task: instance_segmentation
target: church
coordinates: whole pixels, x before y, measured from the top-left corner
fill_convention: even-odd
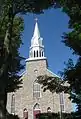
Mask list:
[[[48,112],[48,111],[56,113],[60,112],[64,112],[69,113],[72,111],[72,104],[70,100],[68,98],[69,95],[68,94],[60,93],[61,94],[52,93],[48,90],[45,92],[43,92],[43,89],[42,89],[40,84],[37,83],[37,77],[40,75],[46,75],[55,77],[59,77],[58,76],[48,69],[48,65],[47,58],[45,56],[43,41],[43,38],[41,37],[38,25],[38,23],[36,20],[33,36],[31,39],[31,45],[29,49],[29,56],[26,60],[26,69],[24,73],[22,75],[22,80],[23,78],[22,84],[22,88],[21,88],[15,92],[9,93],[8,95],[7,108],[10,113],[18,115],[20,118],[21,119],[36,119],[36,114],[41,113]]]

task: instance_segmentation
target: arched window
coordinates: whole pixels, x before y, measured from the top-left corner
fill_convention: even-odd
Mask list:
[[[34,58],[35,56],[35,50],[34,52]]]
[[[64,92],[60,93],[60,108],[61,112],[62,112],[66,111],[64,109]]]
[[[37,58],[38,56],[38,49],[37,51]]]
[[[33,108],[33,113],[34,119],[36,119],[37,115],[40,114],[41,110],[40,112],[40,107],[38,103],[36,103]]]
[[[48,114],[50,111],[51,113],[51,108],[49,106],[47,109]]]
[[[13,92],[11,99],[11,114],[13,114],[14,116],[15,112],[15,94]]]
[[[40,84],[35,81],[33,85],[33,98],[40,98]]]
[[[23,117],[24,119],[28,119],[28,112],[26,108],[24,108],[23,113]]]

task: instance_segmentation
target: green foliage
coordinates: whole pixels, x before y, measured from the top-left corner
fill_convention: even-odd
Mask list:
[[[77,55],[81,56],[81,31],[80,33],[81,29],[81,1],[77,0],[67,0],[69,1],[65,0],[64,0],[62,4],[61,2],[62,8],[63,6],[63,10],[69,17],[69,21],[68,26],[72,31],[68,33],[65,33],[63,37],[64,37],[63,43],[64,42],[66,46],[70,47],[73,51],[73,53],[77,54]]]
[[[6,4],[2,6],[2,8],[5,7],[3,8],[7,7],[5,8],[13,7],[13,13],[14,15],[18,13],[28,13],[26,12],[35,13],[39,13],[37,14],[42,13],[43,13],[43,10],[50,8],[54,5],[54,1],[52,0],[4,0],[4,4]],[[8,8],[7,11],[9,10]]]
[[[69,89],[70,95],[70,99],[72,99],[72,102],[77,104],[77,108],[79,112],[81,113],[81,58],[79,58],[77,62],[74,66],[72,65],[68,65],[72,63],[68,62],[67,66],[70,66],[68,67],[70,68],[66,67],[64,70],[64,75],[63,73],[64,76],[63,77],[70,85]],[[78,114],[79,114],[79,113],[75,113]]]
[[[64,40],[61,42],[65,42],[63,43],[72,50],[73,54],[77,55],[78,57],[77,61],[73,66],[73,64],[72,60],[69,60],[67,64],[65,69],[64,70],[63,76],[64,80],[68,81],[68,82],[70,85],[69,91],[70,95],[70,99],[71,98],[73,102],[77,104],[77,112],[75,114],[75,118],[79,119],[80,117],[81,119],[81,1],[79,0],[61,0],[61,4],[63,9],[63,13],[64,12],[69,16],[69,20],[68,27],[72,30],[68,33],[64,33],[64,37],[63,35]]]
[[[62,113],[60,116],[60,113],[41,113],[37,115],[37,119],[74,119],[74,114],[73,113],[69,114],[71,113]],[[62,117],[61,118],[61,116],[62,116]]]
[[[38,84],[39,82],[42,86],[44,93],[47,89],[48,90],[53,93],[56,92],[58,93],[63,91],[66,92],[68,91],[69,86],[64,84],[66,83],[63,81],[58,77],[54,77],[46,75],[44,75],[36,77],[38,78]]]
[[[74,29],[76,30],[72,30],[72,31],[68,33],[64,33],[64,39],[66,39],[62,41],[64,42],[66,46],[70,47],[70,48],[73,52],[73,54],[80,55],[81,57],[81,33],[80,32],[81,30],[78,29],[79,30]],[[80,28],[81,29],[81,25]]]
[[[12,52],[11,50],[12,55],[10,55],[8,61],[9,63],[7,72],[6,77],[7,82],[5,82],[6,84],[6,91],[9,92],[15,91],[16,89],[20,87],[21,86],[17,85],[21,83],[21,80],[19,80],[20,76],[18,74],[19,70],[20,72],[22,68],[23,70],[24,66],[20,63],[22,62],[20,61],[24,59],[20,56],[19,51],[19,49],[22,43],[21,37],[23,29],[24,29],[23,26],[23,19],[19,17],[15,17],[13,25],[12,33],[13,31],[12,35],[12,39],[10,40],[12,40],[11,44],[12,50],[11,48]],[[0,52],[1,50],[0,55],[0,67],[1,69],[2,65],[4,62],[5,55],[3,54],[5,53],[3,49],[4,40],[5,34],[6,28],[7,30],[7,25],[6,25],[8,21],[7,17],[5,17],[3,24],[2,29],[0,29]],[[0,18],[0,25],[2,24],[3,16]],[[1,78],[3,79],[4,77],[2,76]],[[2,83],[1,84],[3,87]]]
[[[59,116],[59,114],[55,113],[41,113],[37,115],[37,119],[60,119]]]

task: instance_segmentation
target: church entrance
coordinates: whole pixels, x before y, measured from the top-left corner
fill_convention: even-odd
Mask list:
[[[37,102],[34,106],[33,111],[33,119],[37,119],[37,115],[41,113],[40,108],[38,103]]]

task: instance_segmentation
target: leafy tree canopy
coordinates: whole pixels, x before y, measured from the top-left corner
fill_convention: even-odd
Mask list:
[[[76,118],[81,118],[81,1],[79,0],[65,0],[65,3],[63,5],[63,11],[69,16],[69,20],[68,27],[72,30],[68,33],[64,33],[64,37],[63,35],[64,40],[63,41],[67,47],[69,47],[73,52],[73,54],[78,55],[78,56],[77,60],[75,64],[74,65],[72,60],[69,60],[67,64],[65,70],[64,68],[63,76],[64,80],[68,81],[68,82],[70,85],[70,98],[71,98],[73,102],[77,104],[77,110],[76,115],[75,113]]]
[[[68,89],[69,89],[69,85],[66,85],[68,84],[63,81],[58,77],[54,77],[46,75],[44,75],[36,77],[38,78],[38,83],[41,84],[44,92],[47,90],[48,90],[53,93],[55,92],[59,93],[63,91],[67,93]]]
[[[8,81],[6,82],[5,83],[7,85],[6,87],[6,91],[11,92],[17,89],[18,88],[19,88],[18,84],[21,83],[21,80],[19,80],[20,76],[18,74],[19,70],[20,72],[22,68],[23,70],[24,66],[21,64],[21,60],[25,59],[21,57],[19,51],[19,49],[22,43],[21,37],[23,29],[24,29],[23,26],[23,19],[19,17],[15,17],[13,25],[13,27],[12,32],[13,30],[12,36],[12,40],[11,45],[12,49],[11,50],[13,51],[11,51],[13,55],[11,56],[9,56],[8,65],[9,63],[7,73],[9,73],[5,76],[7,77],[5,77],[2,75],[2,80],[0,80],[1,83],[0,88],[2,87],[3,89],[4,83],[4,81],[3,79],[6,78],[6,79],[5,81]],[[0,67],[1,69],[4,60],[3,60],[5,56],[4,53],[5,53],[3,49],[4,38],[5,36],[5,32],[7,28],[7,24],[8,20],[6,16],[3,22],[2,19],[3,21],[3,17],[1,17],[0,20],[0,27],[2,24],[2,29],[0,29]],[[6,63],[8,62],[4,62],[4,64]]]

